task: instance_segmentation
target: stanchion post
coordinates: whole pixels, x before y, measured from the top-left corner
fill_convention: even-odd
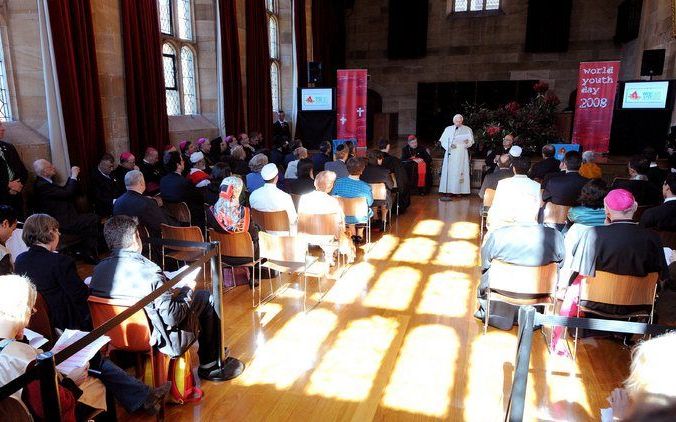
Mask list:
[[[511,393],[507,411],[508,420],[511,422],[519,422],[523,420],[525,400],[533,333],[534,319],[536,311],[533,306],[523,306],[519,308],[518,320],[519,330],[519,337],[513,381]]]
[[[210,261],[212,280],[212,294],[214,302],[214,307],[220,320],[219,347],[219,364],[223,365],[226,359],[225,352],[225,340],[224,335],[225,331],[224,326],[225,322],[224,319],[225,313],[223,301],[223,278],[220,251],[220,242],[210,242],[211,244],[210,252],[217,252],[211,257]]]
[[[36,368],[38,372],[38,377],[45,420],[52,421],[57,421],[61,420],[61,406],[59,397],[57,376],[53,352],[44,352],[37,356]]]

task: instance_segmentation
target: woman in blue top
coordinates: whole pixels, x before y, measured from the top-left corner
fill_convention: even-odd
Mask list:
[[[575,225],[575,223],[590,226],[600,226],[605,224],[606,216],[604,206],[604,199],[608,192],[608,185],[601,179],[595,179],[589,181],[582,189],[579,201],[581,205],[569,209],[568,214],[568,220]]]

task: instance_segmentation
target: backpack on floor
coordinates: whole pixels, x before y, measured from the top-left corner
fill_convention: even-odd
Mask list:
[[[198,378],[195,374],[195,366],[193,361],[197,357],[195,353],[195,348],[192,347],[179,357],[171,359],[168,370],[168,379],[172,384],[168,400],[169,402],[179,404],[199,402],[202,398],[204,393],[199,387],[197,383]]]
[[[237,267],[231,268],[224,266],[222,272],[223,270],[223,285],[225,289],[243,285],[248,285],[250,282],[250,272],[248,267]],[[234,274],[234,281],[233,278],[233,272]]]

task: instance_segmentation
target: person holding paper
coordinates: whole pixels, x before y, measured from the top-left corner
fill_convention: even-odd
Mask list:
[[[472,129],[463,125],[463,116],[457,113],[453,118],[454,125],[446,127],[439,141],[446,152],[444,157],[439,189],[442,201],[450,201],[452,195],[466,194],[470,194],[470,168],[469,155],[467,150],[473,145],[474,141]]]

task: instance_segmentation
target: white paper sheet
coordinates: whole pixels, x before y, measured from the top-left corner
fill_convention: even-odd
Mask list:
[[[28,341],[30,346],[36,349],[38,349],[49,341],[46,338],[40,334],[27,328],[24,328],[23,333]]]
[[[110,341],[109,336],[102,336],[91,343],[57,366],[57,370],[66,375],[70,374],[73,370],[85,367],[88,363],[100,349]],[[76,330],[67,329],[57,341],[51,351],[55,354],[72,344],[89,333]]]

